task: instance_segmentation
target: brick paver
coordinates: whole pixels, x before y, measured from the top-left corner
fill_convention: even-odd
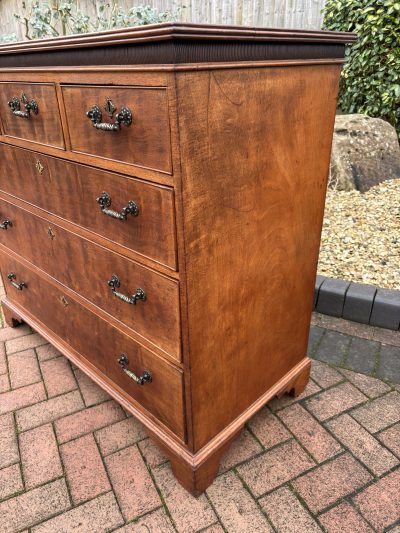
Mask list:
[[[265,448],[269,448],[288,440],[292,437],[289,432],[274,414],[266,407],[265,407],[249,421],[249,426],[254,434]]]
[[[353,498],[355,504],[367,520],[379,531],[383,530],[396,522],[400,519],[400,470],[398,469],[381,479],[375,484],[370,486]]]
[[[215,523],[217,518],[204,493],[199,498],[195,498],[186,492],[174,477],[169,464],[164,464],[154,469],[153,472],[156,482],[162,493],[168,508],[179,532],[186,533],[197,531]]]
[[[236,531],[246,533],[263,532],[268,533],[273,531],[260,509],[240,481],[233,472],[229,472],[218,477],[217,479],[207,491],[207,493],[223,524],[228,531]]]
[[[400,422],[383,431],[377,436],[385,445],[388,448],[396,455],[400,458]]]
[[[40,366],[47,392],[49,398],[72,391],[77,388],[77,384],[71,369],[69,361],[63,357],[62,357],[41,362]]]
[[[30,527],[70,508],[70,502],[66,485],[65,480],[61,479],[39,487],[15,497],[6,500],[0,503],[0,522],[2,529],[2,533],[13,533],[24,528]]]
[[[367,397],[363,394],[350,383],[343,383],[320,393],[305,402],[307,409],[311,411],[319,420],[324,421],[349,409],[367,400]]]
[[[297,476],[307,470],[315,466],[315,463],[297,443],[292,438],[292,440],[250,461],[246,464],[239,467],[238,471],[255,496],[260,496],[265,493]]]
[[[137,447],[133,446],[107,456],[105,459],[106,466],[123,514],[127,520],[131,520],[161,505],[161,501],[153,484],[149,473]]]
[[[311,513],[302,505],[297,497],[287,486],[278,489],[266,496],[260,499],[260,504],[263,509],[270,519],[276,530],[282,533],[321,533],[321,529],[311,515]]]
[[[71,495],[74,503],[80,503],[93,498],[105,492],[108,492],[111,488],[100,454],[92,434],[89,434],[64,444],[60,447],[61,455],[65,466],[66,476],[69,486]]]
[[[294,435],[314,458],[318,462],[322,462],[338,454],[342,449],[341,445],[318,423],[319,422],[298,403],[279,412],[279,416]]]
[[[315,512],[319,512],[340,499],[355,491],[373,479],[365,468],[360,465],[351,455],[345,454],[324,464],[311,472],[304,475],[293,482],[293,485],[305,501],[310,509]]]
[[[348,414],[344,414],[328,423],[328,427],[339,440],[375,475],[379,476],[390,470],[399,463],[395,456],[386,449],[369,433]]]
[[[21,459],[25,482],[27,488],[32,488],[36,486],[52,480],[62,475],[63,471],[59,454],[57,443],[52,425],[46,424],[20,434],[19,439],[19,443]]]
[[[41,381],[41,376],[37,360],[36,355],[33,349],[31,349],[8,356],[8,363],[10,382],[13,389],[26,386]]]
[[[14,419],[12,414],[6,414],[0,417],[0,468],[6,467],[14,463],[19,461],[19,456],[17,438],[15,428]]]
[[[15,464],[0,470],[0,500],[3,500],[23,490],[23,486],[22,477],[20,472],[20,468],[19,464]]]
[[[84,406],[79,391],[72,391],[70,393],[44,401],[23,409],[19,410],[16,414],[17,425],[20,431],[25,431],[56,420],[70,413],[73,413],[81,410]]]
[[[320,328],[312,336],[309,347],[320,360],[313,362],[311,379],[305,391],[297,398],[286,396],[273,400],[249,421],[237,440],[222,458],[218,476],[207,492],[195,500],[176,482],[167,458],[148,436],[140,423],[119,406],[102,390],[38,335],[24,327],[0,329],[0,529],[1,533],[107,532],[130,533],[201,533],[271,532],[284,533],[384,533],[400,533],[400,384],[390,382],[385,375],[397,380],[397,350],[390,347],[396,339],[374,330],[375,345],[351,338],[351,328],[333,335]],[[377,349],[380,363],[370,370]],[[355,372],[351,365],[373,375]],[[330,365],[339,360],[344,368]]]
[[[320,523],[324,526],[328,533],[343,533],[347,532],[362,533],[373,533],[374,530],[370,527],[363,517],[347,502],[343,502],[320,516],[319,519]]]

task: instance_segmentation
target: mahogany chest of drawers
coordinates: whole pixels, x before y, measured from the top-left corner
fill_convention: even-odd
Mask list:
[[[0,267],[7,294],[2,303],[7,322],[13,326],[25,320],[142,422],[170,459],[175,475],[188,490],[197,495],[213,481],[222,454],[249,418],[273,396],[285,392],[300,393],[308,380],[310,363],[306,351],[340,70],[346,43],[354,38],[349,34],[170,24],[152,26],[0,46],[0,217]]]

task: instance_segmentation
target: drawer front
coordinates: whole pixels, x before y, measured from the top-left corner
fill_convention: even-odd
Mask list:
[[[9,194],[14,195],[39,207],[90,230],[125,247],[176,270],[176,250],[173,189],[152,184],[112,173],[42,155],[26,150],[0,144],[0,158],[2,162],[3,175],[0,184],[0,188]],[[133,211],[122,220],[113,218],[111,211],[121,214],[132,202],[137,206],[137,215]],[[102,209],[96,198],[109,198]],[[101,196],[104,191],[109,196]]]
[[[60,148],[65,148],[58,103],[54,84],[30,83],[0,83],[0,114],[5,135],[19,138]],[[10,108],[9,102],[13,105]]]
[[[2,253],[0,261],[2,274],[8,298],[16,304],[21,306],[35,317],[76,351],[93,364],[111,380],[183,439],[184,435],[182,372],[158,357],[82,306],[59,288],[48,282],[17,261]],[[118,361],[120,354],[126,354],[128,361],[126,368],[138,376],[142,376],[144,371],[150,372],[152,380],[141,385],[134,382],[123,370]],[[10,273],[15,274],[14,284],[23,283],[27,285],[21,290],[16,289],[7,278]]]
[[[170,133],[167,99],[167,93],[165,88],[107,87],[96,86],[63,86],[62,89],[72,150],[78,152],[161,171],[168,173],[172,173]],[[129,111],[120,123],[117,118],[124,109]],[[126,118],[130,112],[131,122]],[[113,123],[116,129],[109,129]],[[91,115],[92,119],[87,114]]]
[[[175,359],[180,360],[180,335],[179,286],[178,282],[142,266],[135,262],[81,237],[1,199],[0,207],[1,223],[7,218],[11,220],[12,226],[0,232],[0,242],[111,315],[119,320]],[[137,293],[140,288],[145,294],[144,302],[138,297],[135,304],[124,301],[116,294],[131,297]],[[119,287],[114,284],[114,292],[109,284],[115,274],[121,282]]]

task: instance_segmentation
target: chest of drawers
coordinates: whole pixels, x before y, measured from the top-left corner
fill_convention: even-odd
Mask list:
[[[7,294],[2,301],[6,321],[13,326],[25,320],[138,418],[170,459],[175,476],[192,494],[200,494],[214,479],[222,455],[250,417],[274,396],[288,391],[298,395],[307,383],[310,365],[306,352],[339,77],[345,44],[354,38],[349,34],[170,24],[0,46],[0,253],[0,267]]]

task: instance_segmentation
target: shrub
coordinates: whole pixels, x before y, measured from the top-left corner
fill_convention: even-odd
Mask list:
[[[25,39],[34,39],[101,30],[157,23],[173,20],[176,15],[168,11],[162,12],[149,6],[136,6],[124,11],[115,0],[107,3],[103,2],[96,2],[97,14],[92,17],[79,9],[77,0],[58,0],[46,1],[32,0],[27,2],[22,2],[23,14],[14,14],[15,18],[23,24],[25,30],[24,35]],[[7,36],[2,37],[8,37],[7,41],[12,39]]]
[[[400,0],[327,0],[324,11],[324,27],[331,30],[346,31],[353,31],[357,33],[358,41],[345,49],[347,61],[342,72],[339,99],[339,106],[341,111],[347,113],[361,113],[385,119],[395,127],[400,136]]]

